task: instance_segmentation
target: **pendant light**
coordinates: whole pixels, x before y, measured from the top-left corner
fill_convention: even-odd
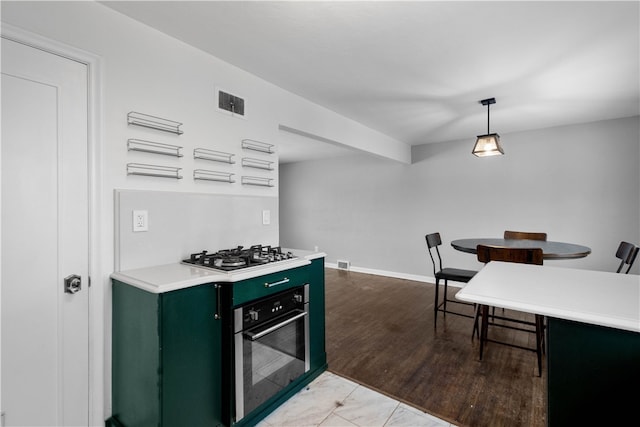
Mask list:
[[[489,126],[489,121],[490,117],[489,110],[491,104],[495,104],[496,102],[495,98],[491,98],[478,101],[483,105],[487,105],[487,134],[478,136],[474,147],[471,153],[479,157],[484,157],[505,154],[500,144],[500,136],[496,133],[490,133]]]

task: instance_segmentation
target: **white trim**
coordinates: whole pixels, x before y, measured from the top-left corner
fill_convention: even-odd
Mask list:
[[[394,272],[382,270],[366,268],[364,267],[357,267],[351,264],[349,271],[374,275],[421,282],[435,284],[435,278],[431,276],[418,275],[399,272]],[[325,262],[325,267],[334,269],[338,269],[337,263],[333,263]],[[448,286],[453,287],[462,287],[460,283],[453,282],[449,282]]]
[[[89,401],[88,415],[90,425],[102,425],[105,419],[104,412],[105,393],[104,354],[105,329],[104,320],[104,288],[109,282],[108,275],[103,281],[102,264],[102,209],[101,205],[102,191],[102,130],[101,125],[103,121],[102,110],[102,62],[100,57],[96,55],[2,22],[1,31],[2,37],[20,43],[87,65],[88,81],[87,93],[88,97],[88,110],[87,137],[89,180],[88,186],[89,220],[89,263],[88,268],[91,285],[88,289],[89,295],[89,347],[88,351],[89,363],[88,381],[89,385],[88,395]]]

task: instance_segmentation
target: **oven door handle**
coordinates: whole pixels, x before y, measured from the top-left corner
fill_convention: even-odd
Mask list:
[[[247,331],[243,333],[248,337],[253,341],[254,341],[278,329],[299,319],[307,315],[307,311],[303,311],[279,323],[261,331],[256,333],[252,331]]]

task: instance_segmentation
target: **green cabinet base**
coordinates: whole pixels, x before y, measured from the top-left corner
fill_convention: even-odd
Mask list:
[[[277,280],[276,274],[233,283],[205,284],[159,294],[151,293],[118,281],[113,280],[112,332],[112,415],[105,423],[105,427],[183,427],[248,426],[256,424],[327,369],[325,337],[324,258],[311,260],[311,265],[285,271],[291,283],[309,283],[310,370],[292,383],[282,392],[257,408],[238,422],[233,422],[234,396],[231,375],[233,363],[230,351],[232,328],[230,321],[233,307],[260,296],[259,292],[264,292],[264,281]],[[222,308],[222,320],[216,316]]]
[[[113,284],[112,357],[112,397],[113,415],[109,422],[111,426],[139,427],[200,426],[211,426],[221,425],[221,363],[220,344],[221,329],[220,322],[215,319],[217,291],[216,285],[210,284],[159,294],[150,293],[114,280]]]
[[[548,426],[591,425],[637,425],[638,415],[635,408],[638,403],[638,395],[637,388],[640,383],[640,333],[552,318],[548,318],[548,350],[547,354],[548,368]]]

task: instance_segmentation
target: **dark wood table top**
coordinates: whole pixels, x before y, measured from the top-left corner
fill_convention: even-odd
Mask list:
[[[571,243],[548,241],[517,239],[489,238],[471,238],[469,239],[460,239],[452,241],[451,245],[457,250],[468,253],[474,254],[478,253],[476,247],[480,244],[488,246],[515,248],[541,248],[543,251],[543,259],[566,259],[581,258],[585,257],[591,253],[591,249],[585,246]]]

